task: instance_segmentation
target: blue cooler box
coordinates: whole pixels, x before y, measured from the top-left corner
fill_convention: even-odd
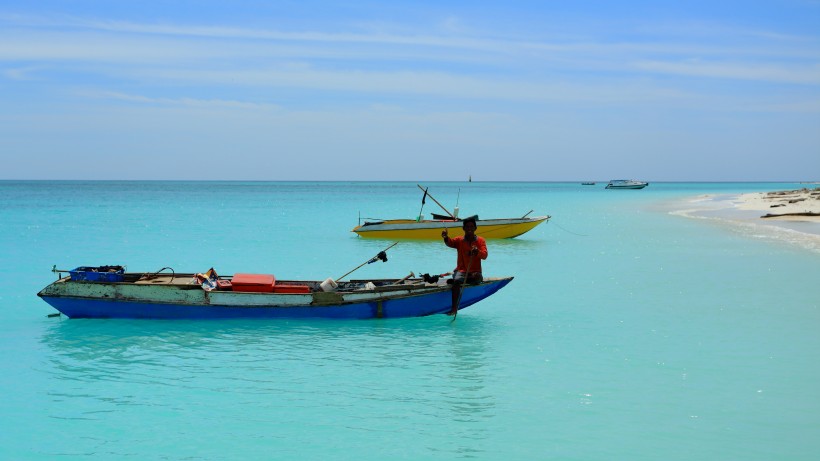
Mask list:
[[[121,266],[108,266],[90,267],[82,266],[69,271],[72,280],[76,281],[99,282],[124,282],[124,268]]]

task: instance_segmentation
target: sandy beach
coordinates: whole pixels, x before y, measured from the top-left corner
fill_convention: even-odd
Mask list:
[[[707,219],[729,225],[733,229],[754,238],[768,238],[789,242],[813,251],[820,253],[820,188],[814,185],[810,188],[730,195],[707,194],[671,203],[672,207],[670,213],[696,219]]]
[[[762,219],[775,220],[782,220],[820,222],[820,187],[811,189],[805,188],[797,190],[742,194],[738,196],[735,202],[736,209],[745,210],[760,211]]]

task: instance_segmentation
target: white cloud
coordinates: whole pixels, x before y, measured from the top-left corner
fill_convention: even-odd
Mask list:
[[[141,95],[101,90],[79,90],[75,92],[78,96],[87,98],[130,102],[142,105],[151,105],[183,107],[196,109],[207,108],[218,108],[252,110],[263,110],[268,111],[281,109],[275,104],[253,103],[241,101],[217,99],[175,98],[160,98]]]
[[[688,35],[660,30],[628,40],[612,35],[595,39],[523,40],[515,38],[488,38],[475,31],[464,33],[458,19],[446,18],[444,22],[447,33],[443,35],[423,31],[398,33],[381,30],[373,32],[330,32],[314,31],[289,32],[272,29],[127,22],[89,19],[73,17],[20,19],[5,17],[9,24],[0,35],[0,59],[50,58],[111,59],[118,61],[175,58],[189,60],[233,56],[263,59],[272,57],[301,55],[307,58],[340,59],[372,59],[410,64],[409,57],[416,63],[483,61],[486,65],[540,68],[545,63],[572,68],[576,62],[586,67],[599,60],[605,68],[638,60],[651,60],[660,55],[686,58],[693,56],[732,57],[743,56],[755,60],[788,57],[820,60],[818,37],[795,37],[787,40],[768,32],[743,31],[744,36],[755,35],[759,38],[750,44],[736,38],[737,30],[720,31],[717,25],[701,33],[690,30]]]
[[[2,75],[11,80],[20,81],[27,81],[36,80],[37,76],[32,75],[42,68],[41,67],[35,66],[29,66],[27,67],[19,67],[4,69],[2,71]]]
[[[718,63],[698,61],[677,62],[659,61],[644,61],[636,63],[637,68],[652,72],[712,78],[743,80],[751,80],[780,83],[805,84],[816,85],[820,84],[820,65],[801,64],[785,64],[779,65],[771,63],[767,64],[737,63]]]

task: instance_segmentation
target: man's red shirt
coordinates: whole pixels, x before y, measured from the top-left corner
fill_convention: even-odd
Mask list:
[[[449,247],[457,249],[457,266],[455,270],[458,272],[466,272],[469,264],[469,273],[482,273],[481,260],[487,259],[488,253],[485,238],[476,235],[476,240],[472,241],[466,241],[462,235],[456,237],[452,237],[444,242]],[[470,255],[469,253],[474,245],[478,249],[478,253],[472,256],[472,260],[470,264]]]

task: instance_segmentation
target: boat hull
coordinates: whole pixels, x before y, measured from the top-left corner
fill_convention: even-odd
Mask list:
[[[441,231],[445,229],[457,231],[455,235],[460,235],[462,225],[461,221],[441,220],[427,220],[423,221],[407,220],[387,220],[377,223],[367,223],[351,230],[363,238],[386,239],[394,240],[401,239],[411,239],[432,240],[441,238]],[[478,220],[476,234],[488,239],[498,239],[515,238],[531,230],[540,224],[549,220],[551,216],[539,216],[541,217],[485,220]]]
[[[280,318],[307,318],[352,319],[418,317],[447,312],[452,305],[450,287],[423,283],[348,292],[317,292],[305,294],[252,293],[224,291],[206,291],[197,285],[138,285],[130,283],[94,283],[74,282],[65,277],[44,288],[38,295],[46,302],[69,318],[185,319]],[[480,284],[467,286],[464,291],[460,307],[465,308],[493,294],[511,281],[512,277],[489,279]]]
[[[643,184],[639,185],[635,185],[617,186],[611,186],[609,185],[604,188],[609,189],[641,189],[645,188],[649,184]]]

